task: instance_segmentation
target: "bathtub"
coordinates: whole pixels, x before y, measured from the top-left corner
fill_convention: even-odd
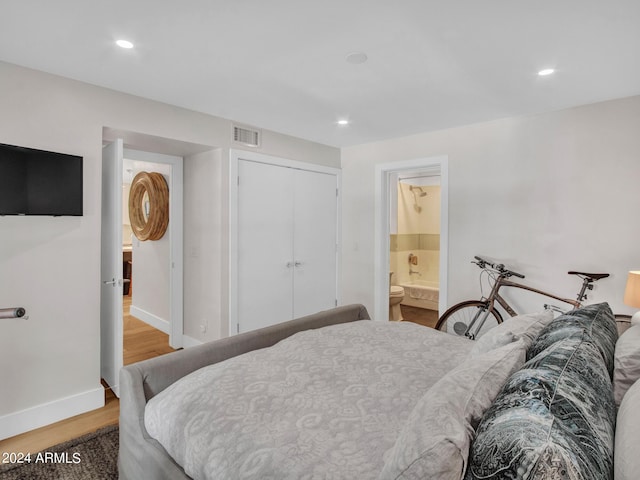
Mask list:
[[[420,308],[438,311],[439,297],[439,282],[419,280],[414,281],[400,284],[400,286],[404,288],[405,294],[401,305],[405,305]]]

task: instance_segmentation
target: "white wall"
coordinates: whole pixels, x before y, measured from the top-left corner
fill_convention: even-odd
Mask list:
[[[571,269],[611,273],[611,278],[600,281],[591,296],[591,301],[608,301],[617,313],[627,313],[635,311],[623,305],[622,298],[628,270],[640,268],[640,224],[637,213],[640,209],[640,195],[637,190],[640,172],[640,97],[632,97],[545,114],[507,119],[342,149],[343,187],[343,302],[362,302],[373,313],[374,301],[374,172],[376,164],[442,155],[449,158],[449,255],[448,304],[479,296],[478,269],[469,262],[477,254],[492,256],[524,274],[532,285],[550,289],[566,296],[574,296],[580,283],[565,273]],[[541,308],[540,297],[517,300],[523,308]]]
[[[222,283],[222,261],[223,253],[220,232],[224,230],[222,215],[222,150],[218,149],[185,157],[184,168],[184,266],[185,286],[184,297],[184,334],[200,343],[227,336],[228,323],[223,315],[224,306]]]
[[[168,228],[166,234],[158,240],[141,241],[133,235],[132,248],[132,278],[135,283],[132,293],[131,313],[138,318],[145,321],[168,334],[170,330],[170,237]],[[171,185],[171,165],[149,162],[135,162],[140,166],[131,173],[134,177],[141,171],[162,173],[168,185]]]
[[[0,62],[0,142],[84,156],[84,217],[0,217],[0,306],[24,306],[30,316],[29,320],[0,320],[0,364],[12,367],[0,369],[0,437],[4,437],[100,406],[103,396],[100,381],[100,206],[101,190],[101,156],[103,131],[141,132],[143,139],[171,139],[155,146],[138,144],[133,134],[124,143],[130,148],[182,155],[181,147],[193,144],[229,149],[231,141],[231,121]],[[329,166],[339,166],[340,154],[338,149],[263,130],[261,152]],[[190,278],[185,277],[185,292],[191,289]],[[223,227],[215,236],[224,239],[226,232]]]

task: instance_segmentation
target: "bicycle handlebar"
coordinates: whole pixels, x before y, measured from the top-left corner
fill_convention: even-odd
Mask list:
[[[515,276],[521,278],[525,278],[525,276],[519,273],[505,268],[504,264],[495,264],[484,259],[478,256],[473,257],[478,261],[471,263],[476,263],[479,267],[483,268],[487,265],[492,268],[499,272],[503,277]]]

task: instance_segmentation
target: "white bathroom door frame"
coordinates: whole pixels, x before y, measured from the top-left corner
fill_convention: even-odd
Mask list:
[[[171,174],[169,184],[169,223],[167,232],[169,236],[170,249],[169,268],[169,309],[170,313],[169,326],[169,345],[176,350],[184,346],[183,333],[184,329],[183,306],[183,157],[149,152],[125,148],[123,152],[124,158],[136,161],[166,164],[171,167]]]
[[[238,166],[240,160],[244,160],[309,171],[335,175],[337,180],[336,251],[336,304],[341,305],[341,199],[340,195],[341,189],[341,170],[336,168],[303,162],[243,150],[229,149],[229,159],[228,210],[229,214],[228,269],[228,314],[229,318],[228,327],[229,336],[236,335],[238,331],[239,320],[238,313],[238,296],[239,280],[237,267],[238,263],[238,241],[239,237],[238,222]]]
[[[448,156],[436,156],[438,157],[421,158],[376,165],[375,174],[375,228],[374,251],[374,312],[373,319],[378,320],[389,320],[389,296],[390,236],[390,208],[392,204],[390,182],[392,176],[406,172],[438,168],[441,181],[440,257],[439,281],[440,285],[439,298],[439,312],[444,312],[447,304],[448,270]]]

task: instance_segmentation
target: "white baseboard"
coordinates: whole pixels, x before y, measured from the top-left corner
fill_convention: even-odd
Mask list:
[[[0,440],[14,436],[38,428],[96,409],[103,407],[105,403],[104,387],[100,387],[93,390],[88,391],[16,412],[5,415],[0,417]]]
[[[189,336],[185,335],[183,335],[183,346],[184,348],[188,348],[200,345],[205,343],[201,341]]]
[[[135,317],[141,320],[151,326],[169,335],[170,333],[170,323],[166,320],[142,309],[132,305],[130,307],[130,314]]]

